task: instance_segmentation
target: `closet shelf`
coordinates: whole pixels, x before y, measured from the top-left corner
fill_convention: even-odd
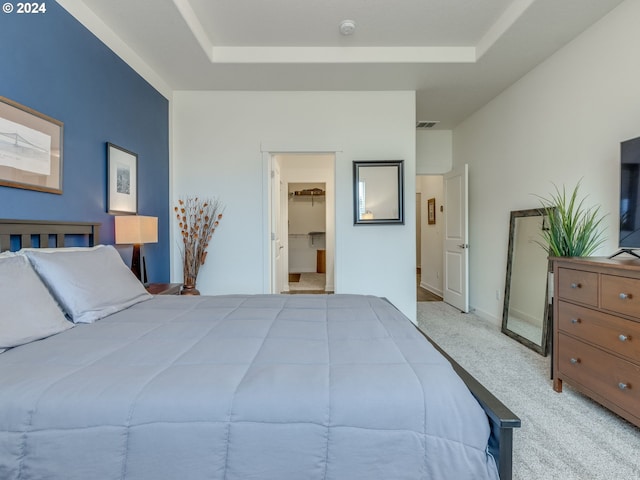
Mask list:
[[[325,195],[325,191],[319,188],[315,188],[311,189],[307,189],[290,192],[290,196],[323,196]]]
[[[307,189],[294,191],[289,193],[289,198],[300,197],[310,197],[312,206],[314,205],[314,197],[321,197],[325,196],[325,191],[319,188],[313,188],[311,189]]]

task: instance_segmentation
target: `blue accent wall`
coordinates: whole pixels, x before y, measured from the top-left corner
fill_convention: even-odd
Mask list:
[[[169,280],[169,232],[171,217],[169,213],[169,150],[168,141],[169,101],[157,91],[83,26],[53,0],[47,0],[44,14],[0,14],[0,95],[54,118],[64,123],[63,158],[63,195],[0,186],[0,218],[102,222],[100,240],[106,244],[114,243],[114,219],[107,212],[107,141],[138,154],[138,214],[158,216],[159,242],[145,246],[149,281],[162,282]]]

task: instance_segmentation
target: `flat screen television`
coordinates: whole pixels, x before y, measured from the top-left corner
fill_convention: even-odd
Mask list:
[[[619,241],[620,253],[624,252],[633,254],[632,250],[636,249],[640,249],[640,137],[621,142],[620,155],[621,166],[620,173],[620,208]]]

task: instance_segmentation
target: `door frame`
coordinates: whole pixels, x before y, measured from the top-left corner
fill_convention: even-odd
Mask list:
[[[288,210],[282,206],[286,206],[286,186],[283,185],[281,174],[281,166],[277,159],[273,158],[270,178],[271,176],[272,200],[279,207],[271,209],[272,217],[271,225],[272,239],[271,253],[273,265],[271,272],[271,286],[272,293],[280,293],[289,289],[285,288],[284,275],[285,266],[288,262],[288,258],[287,254],[288,248],[284,248],[287,243],[284,239],[286,232],[284,227],[287,223]]]

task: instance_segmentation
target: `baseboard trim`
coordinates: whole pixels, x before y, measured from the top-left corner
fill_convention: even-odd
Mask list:
[[[419,286],[424,289],[430,292],[431,293],[441,297],[443,297],[443,291],[428,284],[421,281]]]
[[[470,305],[470,310],[479,317],[483,319],[500,328],[501,328],[502,324],[502,320],[491,314],[481,309],[471,306]]]

